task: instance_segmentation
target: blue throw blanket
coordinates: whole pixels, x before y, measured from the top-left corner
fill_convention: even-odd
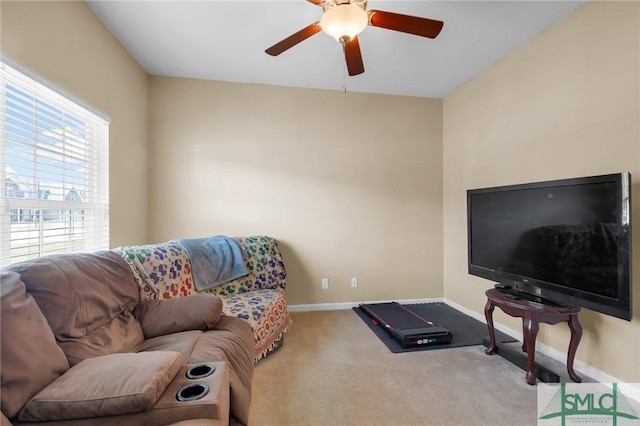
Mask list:
[[[212,237],[195,239],[183,239],[173,240],[185,248],[191,261],[195,287],[199,291],[214,287],[221,284],[246,275],[249,273],[245,263],[247,256],[245,249],[239,241],[230,237],[221,235]]]

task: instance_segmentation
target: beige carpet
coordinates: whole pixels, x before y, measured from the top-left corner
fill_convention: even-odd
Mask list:
[[[250,426],[355,425],[395,426],[400,425],[536,425],[536,387],[527,385],[523,371],[497,355],[487,356],[481,346],[392,354],[352,310],[292,313],[294,324],[286,336],[284,347],[257,364],[254,372]]]

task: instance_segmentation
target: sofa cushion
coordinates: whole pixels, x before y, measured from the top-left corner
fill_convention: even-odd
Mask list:
[[[86,335],[79,338],[70,338],[58,342],[65,354],[71,367],[86,359],[114,353],[122,353],[135,352],[145,339],[140,325],[131,312],[125,310],[107,322],[97,327]]]
[[[203,331],[199,330],[190,330],[192,331],[187,331],[169,334],[146,339],[138,349],[139,352],[152,351],[173,351],[178,352],[188,361],[195,346]]]
[[[57,345],[52,331],[32,296],[27,293],[24,284],[17,273],[7,271],[0,273],[1,292],[0,303],[0,363],[2,367],[0,394],[2,412],[9,418],[14,417],[33,396],[69,369],[65,354]]]
[[[154,337],[189,330],[205,330],[214,328],[219,322],[222,312],[222,302],[219,297],[209,294],[194,294],[183,298],[160,300],[148,300],[140,302],[134,311],[134,315],[141,325],[146,338]]]
[[[267,289],[286,288],[286,274],[284,262],[275,239],[267,236],[253,236],[251,237],[236,237],[236,239],[242,243],[247,253],[247,259],[246,264],[249,274],[218,286],[204,291],[224,297],[229,297],[240,293]]]
[[[73,367],[30,400],[19,415],[20,421],[35,421],[64,420],[125,414],[138,412],[151,409],[182,366],[182,357],[177,352],[158,351],[139,353],[114,354],[97,357],[85,360]]]
[[[131,314],[139,301],[139,293],[133,279],[133,274],[125,261],[118,254],[108,251],[48,256],[8,266],[8,268],[19,273],[28,291],[34,298],[50,325],[71,366],[86,358],[113,353],[134,351],[142,342],[144,338],[140,325]]]
[[[159,244],[119,247],[114,249],[129,265],[134,275],[134,280],[139,288],[141,300],[178,298],[187,296],[196,292],[193,279],[191,263],[187,252],[178,242],[168,242]]]
[[[255,343],[255,356],[256,362],[264,357],[277,346],[278,341],[291,325],[292,321],[287,308],[286,294],[282,288],[258,290],[242,293],[223,299],[223,312],[227,315],[247,320],[254,331]]]

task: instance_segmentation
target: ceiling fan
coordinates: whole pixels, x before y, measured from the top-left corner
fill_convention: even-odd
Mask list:
[[[442,21],[376,10],[366,11],[367,0],[306,0],[313,4],[322,7],[323,15],[320,20],[309,25],[265,50],[266,53],[272,56],[276,56],[323,30],[342,44],[349,76],[354,76],[365,72],[358,40],[358,36],[368,25],[434,39],[440,32],[443,26]]]

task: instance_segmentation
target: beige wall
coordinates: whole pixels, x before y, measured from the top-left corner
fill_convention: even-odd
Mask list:
[[[225,234],[236,236],[266,234],[277,238],[283,251],[289,275],[288,296],[290,304],[300,304],[435,297],[442,297],[442,100],[362,94],[243,84],[154,77],[150,78],[151,106],[151,237],[155,242],[179,237]],[[330,289],[321,291],[321,278],[330,278]],[[350,277],[359,278],[359,288],[350,289]]]
[[[84,2],[77,1],[17,2],[3,0],[0,4],[1,24],[0,43],[2,54],[28,68],[85,103],[99,110],[111,118],[110,135],[110,243],[112,247],[147,242],[147,152],[148,76],[96,17]]]
[[[573,14],[444,99],[444,255],[445,297],[481,314],[485,302],[484,291],[492,286],[492,282],[467,275],[466,212],[466,190],[472,188],[629,171],[633,178],[633,192],[640,193],[640,2],[590,2],[577,9]],[[630,322],[583,310],[579,316],[585,332],[576,358],[616,378],[629,382],[640,382],[640,225],[640,197],[635,196],[632,211],[634,247],[635,319]],[[544,325],[539,335],[541,341],[561,351],[566,351],[569,335],[567,326]],[[497,311],[494,319],[516,330],[521,330],[521,322]]]

